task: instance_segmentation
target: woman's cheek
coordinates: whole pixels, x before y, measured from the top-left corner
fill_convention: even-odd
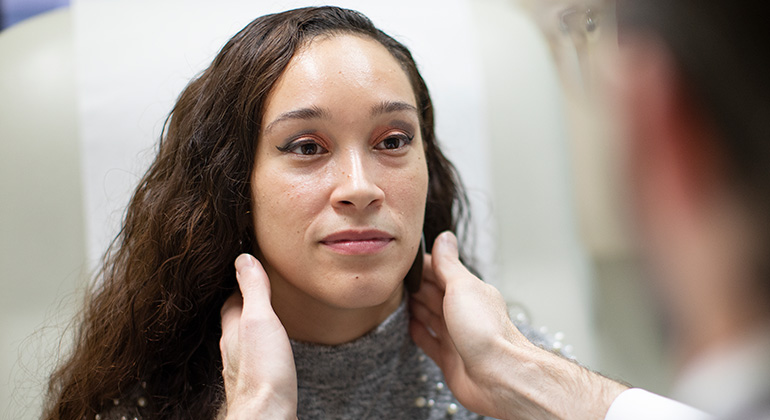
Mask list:
[[[428,184],[428,176],[426,168],[418,167],[411,170],[408,176],[394,176],[390,178],[391,180],[390,190],[392,195],[391,200],[397,208],[399,214],[410,219],[406,223],[418,225],[422,223],[426,203]]]

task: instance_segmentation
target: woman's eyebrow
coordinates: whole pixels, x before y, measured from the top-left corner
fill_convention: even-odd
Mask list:
[[[265,134],[269,133],[276,125],[284,121],[297,119],[304,120],[329,118],[330,114],[328,110],[315,106],[310,107],[302,108],[285,112],[281,114],[267,125],[264,130]],[[373,117],[387,113],[405,111],[411,111],[417,113],[417,108],[414,106],[405,102],[397,101],[385,101],[373,106],[370,113]]]
[[[405,102],[397,101],[384,101],[374,106],[371,110],[371,114],[373,117],[379,115],[393,112],[406,111],[412,111],[417,113],[417,108],[414,106]]]
[[[297,119],[302,120],[329,118],[329,113],[327,110],[314,106],[297,109],[280,114],[278,117],[268,124],[264,130],[265,135],[277,124],[287,120]]]

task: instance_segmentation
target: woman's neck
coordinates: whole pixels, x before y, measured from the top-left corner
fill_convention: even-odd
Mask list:
[[[403,286],[399,287],[386,299],[382,303],[375,306],[358,308],[344,308],[331,305],[305,293],[285,281],[271,282],[272,291],[271,298],[273,307],[277,315],[283,324],[289,337],[294,340],[325,345],[337,345],[352,341],[364,335],[375,328],[397,309],[403,298]]]

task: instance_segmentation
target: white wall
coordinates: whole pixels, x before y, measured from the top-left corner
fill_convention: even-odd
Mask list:
[[[71,316],[77,300],[75,294],[84,274],[85,244],[80,173],[81,161],[76,121],[75,76],[71,18],[67,12],[55,12],[15,26],[0,34],[0,167],[0,419],[32,419],[39,415],[44,382],[52,366],[51,353],[56,350],[61,330]]]
[[[595,366],[591,304],[592,275],[587,256],[578,237],[569,155],[569,140],[565,119],[564,99],[552,57],[540,31],[527,14],[508,0],[483,0],[474,2],[474,14],[483,60],[487,113],[491,145],[492,187],[498,230],[497,239],[499,286],[507,298],[528,308],[533,326],[546,325],[552,333],[561,330],[565,335],[565,344],[573,345],[575,355],[585,364]]]

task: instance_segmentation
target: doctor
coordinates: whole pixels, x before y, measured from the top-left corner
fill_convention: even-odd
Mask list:
[[[650,284],[655,289],[671,325],[674,349],[682,365],[675,394],[688,406],[639,389],[630,389],[530,344],[508,319],[507,309],[499,292],[470,274],[458,260],[454,235],[445,233],[437,239],[431,256],[426,259],[423,286],[413,299],[411,333],[416,343],[441,367],[455,396],[468,409],[491,417],[535,419],[565,418],[619,420],[642,419],[770,419],[770,46],[770,5],[758,0],[617,0],[622,52],[616,74],[616,107],[620,112],[626,128],[623,159],[643,256],[649,264]],[[259,352],[260,346],[244,345],[240,360],[250,360],[249,371],[241,371],[256,387],[243,394],[259,396],[244,402],[250,416],[262,418],[293,418],[292,407],[279,404],[283,377],[293,373],[276,367],[291,364],[279,354]],[[222,325],[224,330],[250,331],[252,344],[286,339],[270,307],[268,281],[262,272],[236,262],[245,299],[244,308],[262,327],[252,331],[236,320]],[[222,342],[223,350],[238,343]]]
[[[618,0],[621,54],[616,81],[617,105],[626,128],[624,165],[642,252],[649,265],[650,281],[671,324],[674,350],[682,366],[674,395],[703,412],[639,389],[630,389],[530,345],[506,318],[506,308],[498,291],[473,277],[458,261],[453,235],[445,234],[436,241],[423,287],[413,301],[412,337],[443,369],[450,388],[466,408],[501,419],[519,418],[646,419],[770,419],[770,48],[769,3],[756,0]],[[428,333],[426,326],[437,333],[435,337]]]

